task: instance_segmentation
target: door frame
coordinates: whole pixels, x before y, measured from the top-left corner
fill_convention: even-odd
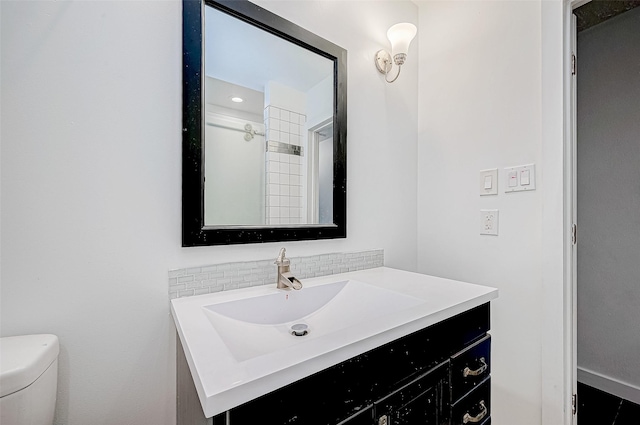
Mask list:
[[[565,272],[564,285],[565,305],[564,324],[565,331],[564,342],[566,366],[564,376],[565,388],[571,391],[570,407],[565,413],[564,423],[568,425],[576,425],[578,416],[577,381],[577,246],[577,132],[577,37],[576,18],[572,11],[592,0],[563,0],[563,57],[565,65],[563,73],[564,145],[565,156],[563,169],[564,203],[564,226],[565,230],[564,257],[564,268]]]
[[[542,214],[542,297],[541,374],[541,396],[542,410],[541,424],[546,425],[576,425],[577,417],[573,411],[574,401],[577,408],[576,313],[575,257],[576,249],[572,240],[573,226],[576,222],[575,193],[575,140],[572,70],[572,22],[573,9],[588,2],[584,0],[557,0],[553,1],[541,1],[541,38],[542,54],[541,69],[542,163],[541,184],[544,188]]]
[[[307,222],[316,224],[319,223],[319,153],[320,133],[322,130],[334,125],[331,117],[320,122],[308,129],[307,136],[308,143],[307,148],[307,186],[308,190],[307,197]]]

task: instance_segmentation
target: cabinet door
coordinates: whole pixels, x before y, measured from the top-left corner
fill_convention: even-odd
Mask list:
[[[373,406],[369,406],[357,414],[352,416],[344,421],[340,422],[340,423],[336,425],[374,425],[373,412]]]
[[[397,390],[375,403],[375,425],[439,425],[445,422],[443,404],[446,375],[448,371],[448,362],[445,362],[419,378]]]
[[[438,395],[436,389],[433,388],[414,399],[394,412],[393,411],[391,425],[404,425],[429,424],[438,425],[438,412],[436,400]]]

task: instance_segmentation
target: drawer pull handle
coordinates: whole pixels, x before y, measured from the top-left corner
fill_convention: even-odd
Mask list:
[[[477,369],[472,371],[469,367],[465,367],[463,371],[463,377],[465,378],[469,376],[477,376],[482,374],[487,370],[488,366],[486,362],[484,357],[480,357],[479,361],[482,365]]]
[[[469,413],[465,413],[463,417],[463,422],[464,424],[471,423],[478,423],[487,415],[488,411],[488,410],[483,399],[479,404],[482,409],[482,410],[479,414],[475,416],[471,416]]]

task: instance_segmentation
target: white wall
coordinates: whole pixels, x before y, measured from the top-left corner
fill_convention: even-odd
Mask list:
[[[334,91],[333,82],[333,75],[329,75],[312,88],[307,91],[307,104],[306,108],[307,116],[307,128],[312,128],[321,123],[331,118],[333,114],[333,95]]]
[[[181,152],[181,1],[91,2],[1,1],[1,106],[2,264],[1,311],[2,335],[50,332],[60,336],[61,348],[56,424],[174,424],[175,409],[175,338],[168,307],[167,270],[210,263],[275,257],[281,244],[193,248],[180,248]],[[398,21],[417,22],[417,6],[407,1],[302,2],[260,1],[262,5],[346,48],[349,53],[348,239],[286,243],[290,256],[384,247],[387,266],[416,270],[416,190],[417,62],[418,42],[412,45],[408,64],[400,79],[392,85],[386,84],[373,66],[373,55],[379,48],[388,47],[384,30]]]
[[[543,256],[542,234],[545,187],[542,147],[542,33],[541,1],[426,1],[420,3],[420,47],[418,169],[418,268],[420,272],[498,287],[500,291],[499,299],[492,303],[492,416],[496,424],[518,423],[524,425],[542,424],[542,366]],[[504,194],[504,167],[533,163],[537,166],[537,191]],[[499,171],[499,195],[479,197],[479,170],[498,167]],[[497,237],[480,235],[480,209],[499,209],[499,233]]]

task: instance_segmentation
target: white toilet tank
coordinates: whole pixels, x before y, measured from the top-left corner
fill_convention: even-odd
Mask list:
[[[54,335],[47,334],[6,337],[0,338],[0,425],[52,425],[54,417],[57,388],[57,372],[59,348],[58,338]]]

